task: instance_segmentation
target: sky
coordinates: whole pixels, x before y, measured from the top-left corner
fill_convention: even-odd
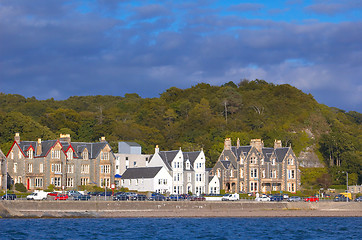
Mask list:
[[[0,0],[0,92],[44,99],[53,98],[57,100],[66,99],[71,96],[104,95],[123,96],[127,93],[136,93],[143,97],[157,97],[169,87],[188,88],[202,82],[217,86],[232,81],[237,84],[243,79],[262,79],[273,84],[289,84],[313,95],[319,103],[349,111],[362,111],[362,0],[258,0],[253,1],[215,0],[152,1],[104,0]]]

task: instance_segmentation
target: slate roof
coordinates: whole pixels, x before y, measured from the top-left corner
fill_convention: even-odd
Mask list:
[[[93,159],[97,157],[102,149],[107,145],[108,145],[108,142],[97,142],[93,143],[81,142],[71,142],[69,145],[69,142],[65,141],[59,141],[62,146],[63,151],[66,151],[71,145],[74,150],[73,157],[79,158],[83,158],[81,153],[85,150],[83,149],[87,148],[89,155],[89,159]],[[45,157],[49,152],[52,147],[56,144],[57,140],[46,140],[41,142],[41,145],[42,151],[40,155],[36,155],[37,149],[39,145],[37,141],[21,141],[19,144],[20,149],[23,151],[26,156],[27,156],[27,154],[26,150],[32,145],[35,151],[33,156],[40,157]]]
[[[230,164],[232,163],[229,161],[222,160],[220,161],[226,169],[228,169]]]
[[[289,149],[288,147],[283,147],[285,148],[279,148],[275,149],[276,157],[277,157],[276,160],[278,162],[282,162]]]
[[[167,167],[171,170],[172,169],[171,166],[171,162],[172,162],[179,151],[180,150],[174,150],[172,151],[160,151],[159,154],[161,158],[165,163]]]
[[[274,151],[274,148],[264,148],[263,147],[262,152],[264,156],[264,161],[266,162],[270,162],[270,158]]]
[[[132,179],[149,178],[154,178],[159,172],[162,168],[163,167],[142,167],[140,168],[129,168],[123,173],[122,178],[123,179]]]
[[[198,151],[194,152],[183,152],[184,161],[189,160],[192,166],[193,166],[194,163],[197,157],[200,155],[201,151]]]

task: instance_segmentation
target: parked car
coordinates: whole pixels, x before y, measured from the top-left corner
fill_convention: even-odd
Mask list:
[[[53,196],[54,197],[58,195],[58,193],[56,192],[50,192],[46,195],[51,196]]]
[[[6,194],[4,195],[3,195],[1,199],[4,200],[15,200],[16,198],[16,194]]]
[[[95,192],[90,192],[89,195],[94,196],[100,196],[98,195],[102,193],[97,191]],[[103,194],[103,196],[104,196],[104,195]]]
[[[61,194],[57,195],[54,199],[55,200],[67,200],[69,198],[67,194]]]
[[[149,200],[154,201],[163,201],[167,200],[165,196],[159,193],[152,193],[151,198],[150,196]]]
[[[111,191],[108,191],[104,192],[98,192],[97,196],[112,196],[112,192]]]
[[[146,201],[147,200],[147,196],[143,194],[137,194],[137,200],[140,201]]]
[[[335,197],[333,200],[335,202],[342,202],[353,201],[347,197],[343,195],[340,194],[336,196]]]
[[[205,201],[206,199],[206,198],[200,195],[201,196],[193,195],[192,195],[190,199],[192,201]]]
[[[357,202],[361,202],[362,200],[362,196],[360,196],[353,201]]]
[[[38,192],[34,192],[27,196],[27,200],[46,200],[48,195],[48,193],[46,192],[40,191]]]
[[[234,194],[227,194],[223,196],[221,200],[224,201],[236,201],[240,199],[239,196],[240,195],[236,193]]]
[[[319,198],[315,196],[309,196],[311,197],[304,198],[304,202],[318,202],[319,200]]]
[[[282,195],[273,195],[270,197],[270,201],[279,201],[277,202],[282,201],[284,200],[284,199]]]
[[[185,200],[185,197],[182,195],[173,194],[171,195],[167,198],[167,201],[178,201]]]
[[[283,197],[283,199],[287,199],[285,200],[289,199],[289,195],[288,194],[284,194]]]
[[[263,194],[263,195],[256,198],[255,197],[255,201],[270,201],[270,197],[266,196],[268,195]]]
[[[301,201],[301,198],[298,196],[293,196],[289,197],[287,201],[290,202],[296,202]]]
[[[91,196],[89,195],[84,195],[80,193],[79,194],[75,194],[71,197],[73,197],[73,200],[78,201],[87,201],[91,199]]]
[[[120,192],[116,193],[113,197],[113,201],[125,201],[129,200],[129,197],[123,192]]]

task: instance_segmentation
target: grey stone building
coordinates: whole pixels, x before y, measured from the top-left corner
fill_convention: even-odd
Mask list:
[[[260,139],[252,139],[249,146],[240,146],[239,138],[236,146],[231,146],[231,138],[226,138],[224,144],[224,149],[215,165],[209,174],[216,175],[220,180],[220,188],[228,192],[261,192],[282,191],[295,192],[299,190],[300,182],[300,172],[298,166],[298,161],[291,147],[282,147],[281,140],[275,140],[274,147],[270,148],[264,147],[264,142]]]
[[[29,190],[38,189],[45,189],[51,184],[60,189],[74,189],[81,185],[87,185],[91,184],[110,187],[111,183],[114,183],[114,171],[115,157],[110,146],[103,136],[100,142],[91,143],[87,142],[72,142],[69,134],[60,134],[60,139],[42,141],[40,138],[36,141],[21,141],[19,133],[15,133],[14,142],[7,155],[8,162],[7,167],[8,173],[14,184],[19,183],[23,183]]]

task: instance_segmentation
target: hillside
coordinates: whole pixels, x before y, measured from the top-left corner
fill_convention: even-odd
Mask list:
[[[63,101],[55,101],[54,99],[42,100],[9,94],[0,94],[0,146],[5,154],[11,146],[15,132],[20,132],[22,140],[54,139],[61,133],[70,133],[73,141],[96,141],[104,135],[117,152],[117,141],[135,141],[141,144],[145,153],[153,153],[155,145],[159,145],[161,150],[177,149],[181,147],[185,152],[203,148],[207,157],[207,166],[212,167],[223,147],[223,139],[230,136],[234,142],[239,137],[242,144],[249,144],[251,138],[262,138],[266,146],[273,146],[274,139],[281,139],[284,145],[291,145],[296,154],[302,158],[302,166],[309,167],[327,166],[312,181],[304,184],[324,186],[330,184],[345,184],[344,171],[348,171],[350,184],[362,183],[361,171],[362,159],[362,114],[357,112],[349,112],[319,104],[313,97],[289,85],[275,85],[261,80],[249,81],[245,80],[236,85],[232,82],[219,86],[212,86],[202,83],[184,90],[173,87],[160,94],[160,98],[142,98],[136,94],[127,94],[123,97],[113,96],[75,96]]]

